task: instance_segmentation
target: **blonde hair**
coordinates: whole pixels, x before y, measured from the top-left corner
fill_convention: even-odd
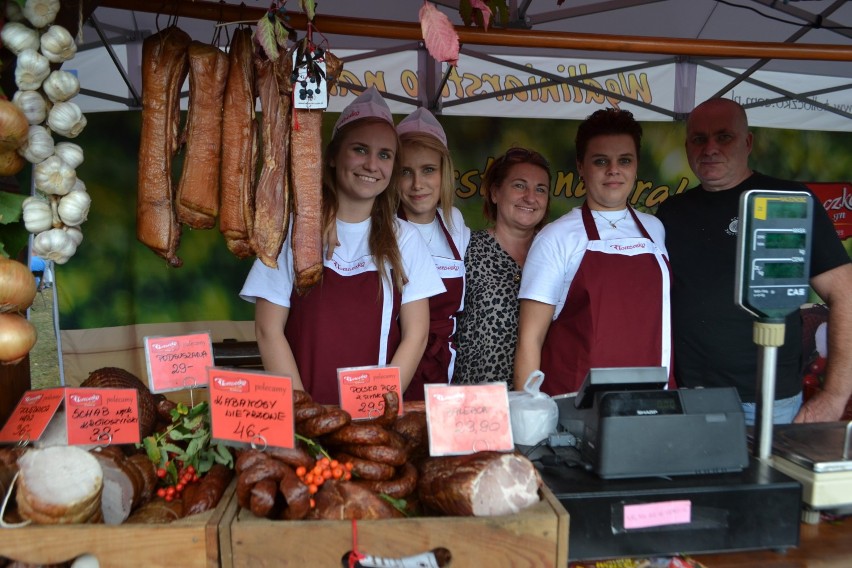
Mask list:
[[[398,184],[401,171],[400,151],[394,153],[393,171],[387,188],[376,197],[370,214],[371,224],[368,244],[379,274],[382,279],[388,277],[386,263],[390,265],[394,285],[400,292],[407,281],[404,270],[396,232],[396,215],[399,204],[399,195]],[[326,149],[323,159],[322,215],[324,235],[334,226],[339,205],[337,195],[335,168],[332,163],[340,151],[342,141],[348,132],[366,124],[374,122],[384,124],[393,130],[397,143],[397,151],[401,145],[392,125],[379,118],[368,117],[345,124],[337,131]]]
[[[404,146],[416,146],[435,151],[441,155],[441,163],[440,170],[441,182],[439,204],[449,227],[452,229],[452,212],[455,190],[454,167],[448,148],[439,140],[435,136],[421,132],[406,132],[399,136],[401,144],[401,153],[404,153]]]

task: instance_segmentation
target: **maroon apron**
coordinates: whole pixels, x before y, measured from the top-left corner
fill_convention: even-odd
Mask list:
[[[379,365],[386,365],[392,358],[400,342],[401,336],[398,319],[402,295],[394,288],[392,292],[387,281],[383,286],[377,271],[370,269],[371,257],[365,258],[340,267],[342,272],[351,274],[346,277],[325,265],[321,283],[302,296],[292,292],[290,309],[285,328],[285,335],[292,350],[305,389],[319,404],[339,404],[337,368]]]
[[[669,369],[671,385],[671,344],[668,261],[652,240],[632,208],[628,209],[644,237],[601,240],[588,205],[582,205],[582,218],[589,243],[568,292],[566,301],[558,317],[551,323],[542,348],[541,369],[546,376],[541,390],[552,395],[578,391],[590,368],[664,366]]]
[[[429,334],[424,354],[403,396],[404,400],[425,400],[424,385],[428,383],[448,384],[450,379],[450,367],[454,364],[456,348],[453,337],[456,322],[455,315],[460,309],[463,300],[465,276],[464,263],[456,246],[440,215],[436,215],[440,227],[453,254],[453,259],[438,257],[433,258],[446,290],[444,293],[429,298],[430,320]],[[398,215],[401,219],[408,220],[401,206],[398,211]]]

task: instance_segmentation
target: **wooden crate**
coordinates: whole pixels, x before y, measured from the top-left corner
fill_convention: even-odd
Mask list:
[[[358,550],[362,552],[384,557],[405,557],[440,547],[450,549],[454,567],[486,566],[490,568],[509,567],[566,567],[568,563],[568,513],[548,489],[543,486],[541,502],[515,515],[492,517],[430,517],[389,520],[361,521],[357,523]],[[254,517],[251,512],[240,509],[234,498],[230,504],[231,523],[225,518],[220,526],[222,565],[227,568],[271,566],[340,566],[343,555],[352,549],[352,523],[348,521],[273,521]]]
[[[19,528],[0,528],[0,556],[26,563],[39,565],[65,562],[87,553],[96,557],[102,568],[136,566],[219,567],[220,563],[218,532],[219,526],[234,497],[235,482],[232,482],[215,509],[166,524],[139,524],[117,525],[91,524],[63,525],[35,525]]]

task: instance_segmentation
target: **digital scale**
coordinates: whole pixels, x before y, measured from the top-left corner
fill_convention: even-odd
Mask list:
[[[760,413],[762,408],[771,408],[774,399],[775,357],[777,347],[784,343],[784,318],[799,308],[806,298],[809,281],[813,200],[807,192],[787,192],[752,190],[741,196],[735,302],[758,318],[755,324],[755,342],[764,347],[761,363],[762,379],[759,385],[760,402],[753,446],[756,455],[777,469],[802,483],[805,508],[801,517],[807,522],[818,522],[820,510],[852,506],[852,463],[849,459],[851,423],[829,423],[795,424],[773,426],[771,412]]]
[[[852,466],[850,445],[852,434],[852,422],[829,422],[822,423],[775,425],[773,446],[772,467],[799,481],[803,487],[802,501],[807,505],[802,512],[802,521],[817,524],[822,510],[852,511]]]

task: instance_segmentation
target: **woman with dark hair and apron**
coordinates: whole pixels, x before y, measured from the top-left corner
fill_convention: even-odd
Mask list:
[[[538,151],[513,146],[491,162],[482,179],[483,215],[492,226],[472,232],[469,246],[465,256],[466,278],[464,309],[459,316],[456,337],[458,352],[453,384],[479,384],[493,382],[505,382],[511,391],[513,384],[514,359],[518,336],[519,292],[522,271],[534,237],[547,221],[550,201],[551,173],[549,163]]]
[[[515,362],[515,387],[521,391],[531,372],[539,369],[546,375],[541,390],[552,395],[578,391],[589,369],[607,367],[666,367],[673,387],[669,293],[670,275],[662,223],[654,216],[636,211],[626,203],[636,183],[642,130],[629,111],[608,109],[595,112],[580,125],[576,138],[577,168],[587,190],[586,201],[543,229],[534,241],[525,264],[519,295],[520,301],[519,339]]]
[[[403,392],[411,380],[425,348],[429,326],[429,298],[445,291],[428,249],[415,228],[395,217],[399,201],[397,184],[400,168],[397,138],[390,109],[375,88],[368,89],[343,110],[334,128],[332,139],[324,154],[322,216],[326,236],[334,227],[336,246],[331,255],[325,255],[321,282],[301,296],[294,289],[294,269],[291,238],[288,234],[278,258],[278,268],[268,267],[256,260],[240,293],[242,298],[256,303],[255,332],[265,371],[293,378],[293,388],[306,391],[321,404],[338,404],[337,368],[377,365],[399,366]]]
[[[445,132],[435,117],[422,106],[405,118],[396,126],[401,145],[402,173],[400,184],[400,199],[399,217],[407,220],[419,230],[427,245],[446,289],[445,293],[429,298],[430,324],[426,349],[405,395],[405,400],[424,400],[424,384],[431,383],[448,384],[452,378],[455,364],[456,348],[453,338],[456,327],[456,315],[463,307],[465,280],[464,256],[470,239],[470,232],[459,210],[453,206],[455,187],[453,163],[448,149]]]

